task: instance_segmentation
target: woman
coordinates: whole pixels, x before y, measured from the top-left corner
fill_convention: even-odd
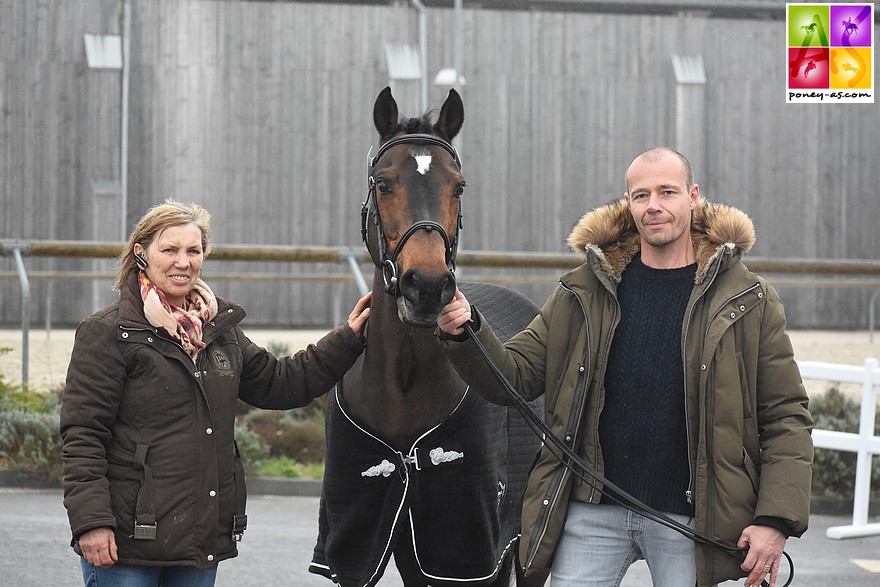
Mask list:
[[[61,409],[61,434],[63,439],[64,497],[73,536],[72,546],[80,556],[86,586],[100,585],[200,587],[213,585],[219,561],[238,555],[236,545],[246,525],[243,471],[232,434],[238,399],[260,408],[285,409],[302,406],[331,389],[363,351],[362,331],[369,315],[370,294],[360,299],[344,325],[292,357],[278,358],[249,340],[238,325],[246,314],[240,306],[216,297],[200,277],[201,264],[209,252],[209,215],[201,206],[168,201],[149,210],[138,223],[122,253],[115,286],[121,299],[82,322],[77,330]]]

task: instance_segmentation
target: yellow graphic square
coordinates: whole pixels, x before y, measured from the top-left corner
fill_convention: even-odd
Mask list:
[[[830,50],[830,88],[844,89],[848,88],[855,89],[870,89],[872,85],[872,73],[871,52],[870,48],[860,47],[837,47]]]

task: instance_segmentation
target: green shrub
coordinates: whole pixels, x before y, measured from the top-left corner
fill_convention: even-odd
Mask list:
[[[812,495],[816,497],[833,498],[845,500],[853,500],[857,454],[852,452],[817,448],[814,455],[812,486]],[[810,410],[815,423],[815,428],[843,432],[857,433],[859,429],[860,413],[860,404],[853,399],[842,394],[836,386],[830,388],[824,395],[810,398]],[[877,487],[880,480],[880,457],[874,457],[871,475],[873,487]],[[880,412],[875,419],[875,435],[880,421]]]
[[[290,348],[288,344],[283,342],[277,341],[269,341],[266,348],[270,352],[276,357],[280,358],[291,355]]]
[[[0,411],[23,411],[29,413],[48,413],[55,412],[58,406],[57,395],[53,392],[31,391],[22,390],[20,386],[13,386],[2,381],[2,377],[0,377]]]
[[[302,465],[286,456],[282,456],[271,459],[264,462],[261,468],[261,474],[271,476],[289,478],[298,478],[302,477],[301,470]]]
[[[0,459],[4,467],[14,471],[34,474],[49,480],[61,480],[61,455],[62,443],[59,431],[59,418],[56,409],[49,413],[30,413],[22,410],[0,412]]]
[[[282,419],[283,427],[280,434],[276,436],[275,441],[269,454],[287,455],[302,463],[316,463],[323,462],[326,454],[324,428],[322,423],[311,419],[307,420],[288,420]]]
[[[287,456],[302,463],[322,462],[325,455],[325,444],[323,420],[323,411],[316,408],[312,417],[303,417],[299,410],[281,411],[256,410],[244,416],[243,420],[267,449],[268,456],[273,457]]]
[[[267,451],[254,431],[245,423],[239,420],[236,421],[234,429],[234,436],[247,475],[254,475],[259,474],[262,461],[266,457]]]
[[[59,391],[54,389],[48,391],[26,390],[22,388],[21,384],[15,384],[5,381],[4,376],[0,373],[0,412],[13,411],[22,411],[30,413],[47,413],[55,411],[58,405]],[[12,350],[10,347],[0,347],[0,356]]]
[[[312,463],[304,464],[285,456],[281,456],[276,458],[270,458],[262,461],[259,474],[267,476],[290,478],[299,478],[322,479],[324,467],[323,463]]]

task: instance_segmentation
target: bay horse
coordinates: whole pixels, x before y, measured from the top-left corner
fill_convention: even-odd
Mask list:
[[[380,138],[378,153],[370,158],[368,195],[362,206],[362,237],[375,265],[370,320],[366,329],[366,351],[329,396],[325,416],[327,452],[319,518],[319,536],[310,570],[346,586],[372,586],[380,580],[392,555],[405,585],[508,585],[515,576],[518,585],[542,585],[547,576],[523,578],[515,560],[520,529],[520,507],[529,467],[540,445],[519,414],[485,401],[462,381],[433,339],[437,317],[459,286],[504,340],[523,329],[539,311],[530,300],[507,288],[486,284],[457,283],[454,273],[465,183],[457,153],[451,144],[464,122],[463,104],[456,90],[450,90],[435,123],[427,112],[418,118],[401,119],[390,88],[385,88],[374,102],[373,119]]]

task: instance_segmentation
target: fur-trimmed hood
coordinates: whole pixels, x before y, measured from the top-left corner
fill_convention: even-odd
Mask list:
[[[587,262],[598,262],[598,268],[606,272],[613,281],[619,282],[624,269],[640,250],[640,237],[625,198],[587,212],[575,225],[567,240],[569,246]],[[695,282],[701,283],[714,259],[724,251],[742,254],[747,253],[754,244],[756,237],[753,223],[745,213],[728,205],[711,203],[700,197],[692,213],[691,230],[698,266]]]

